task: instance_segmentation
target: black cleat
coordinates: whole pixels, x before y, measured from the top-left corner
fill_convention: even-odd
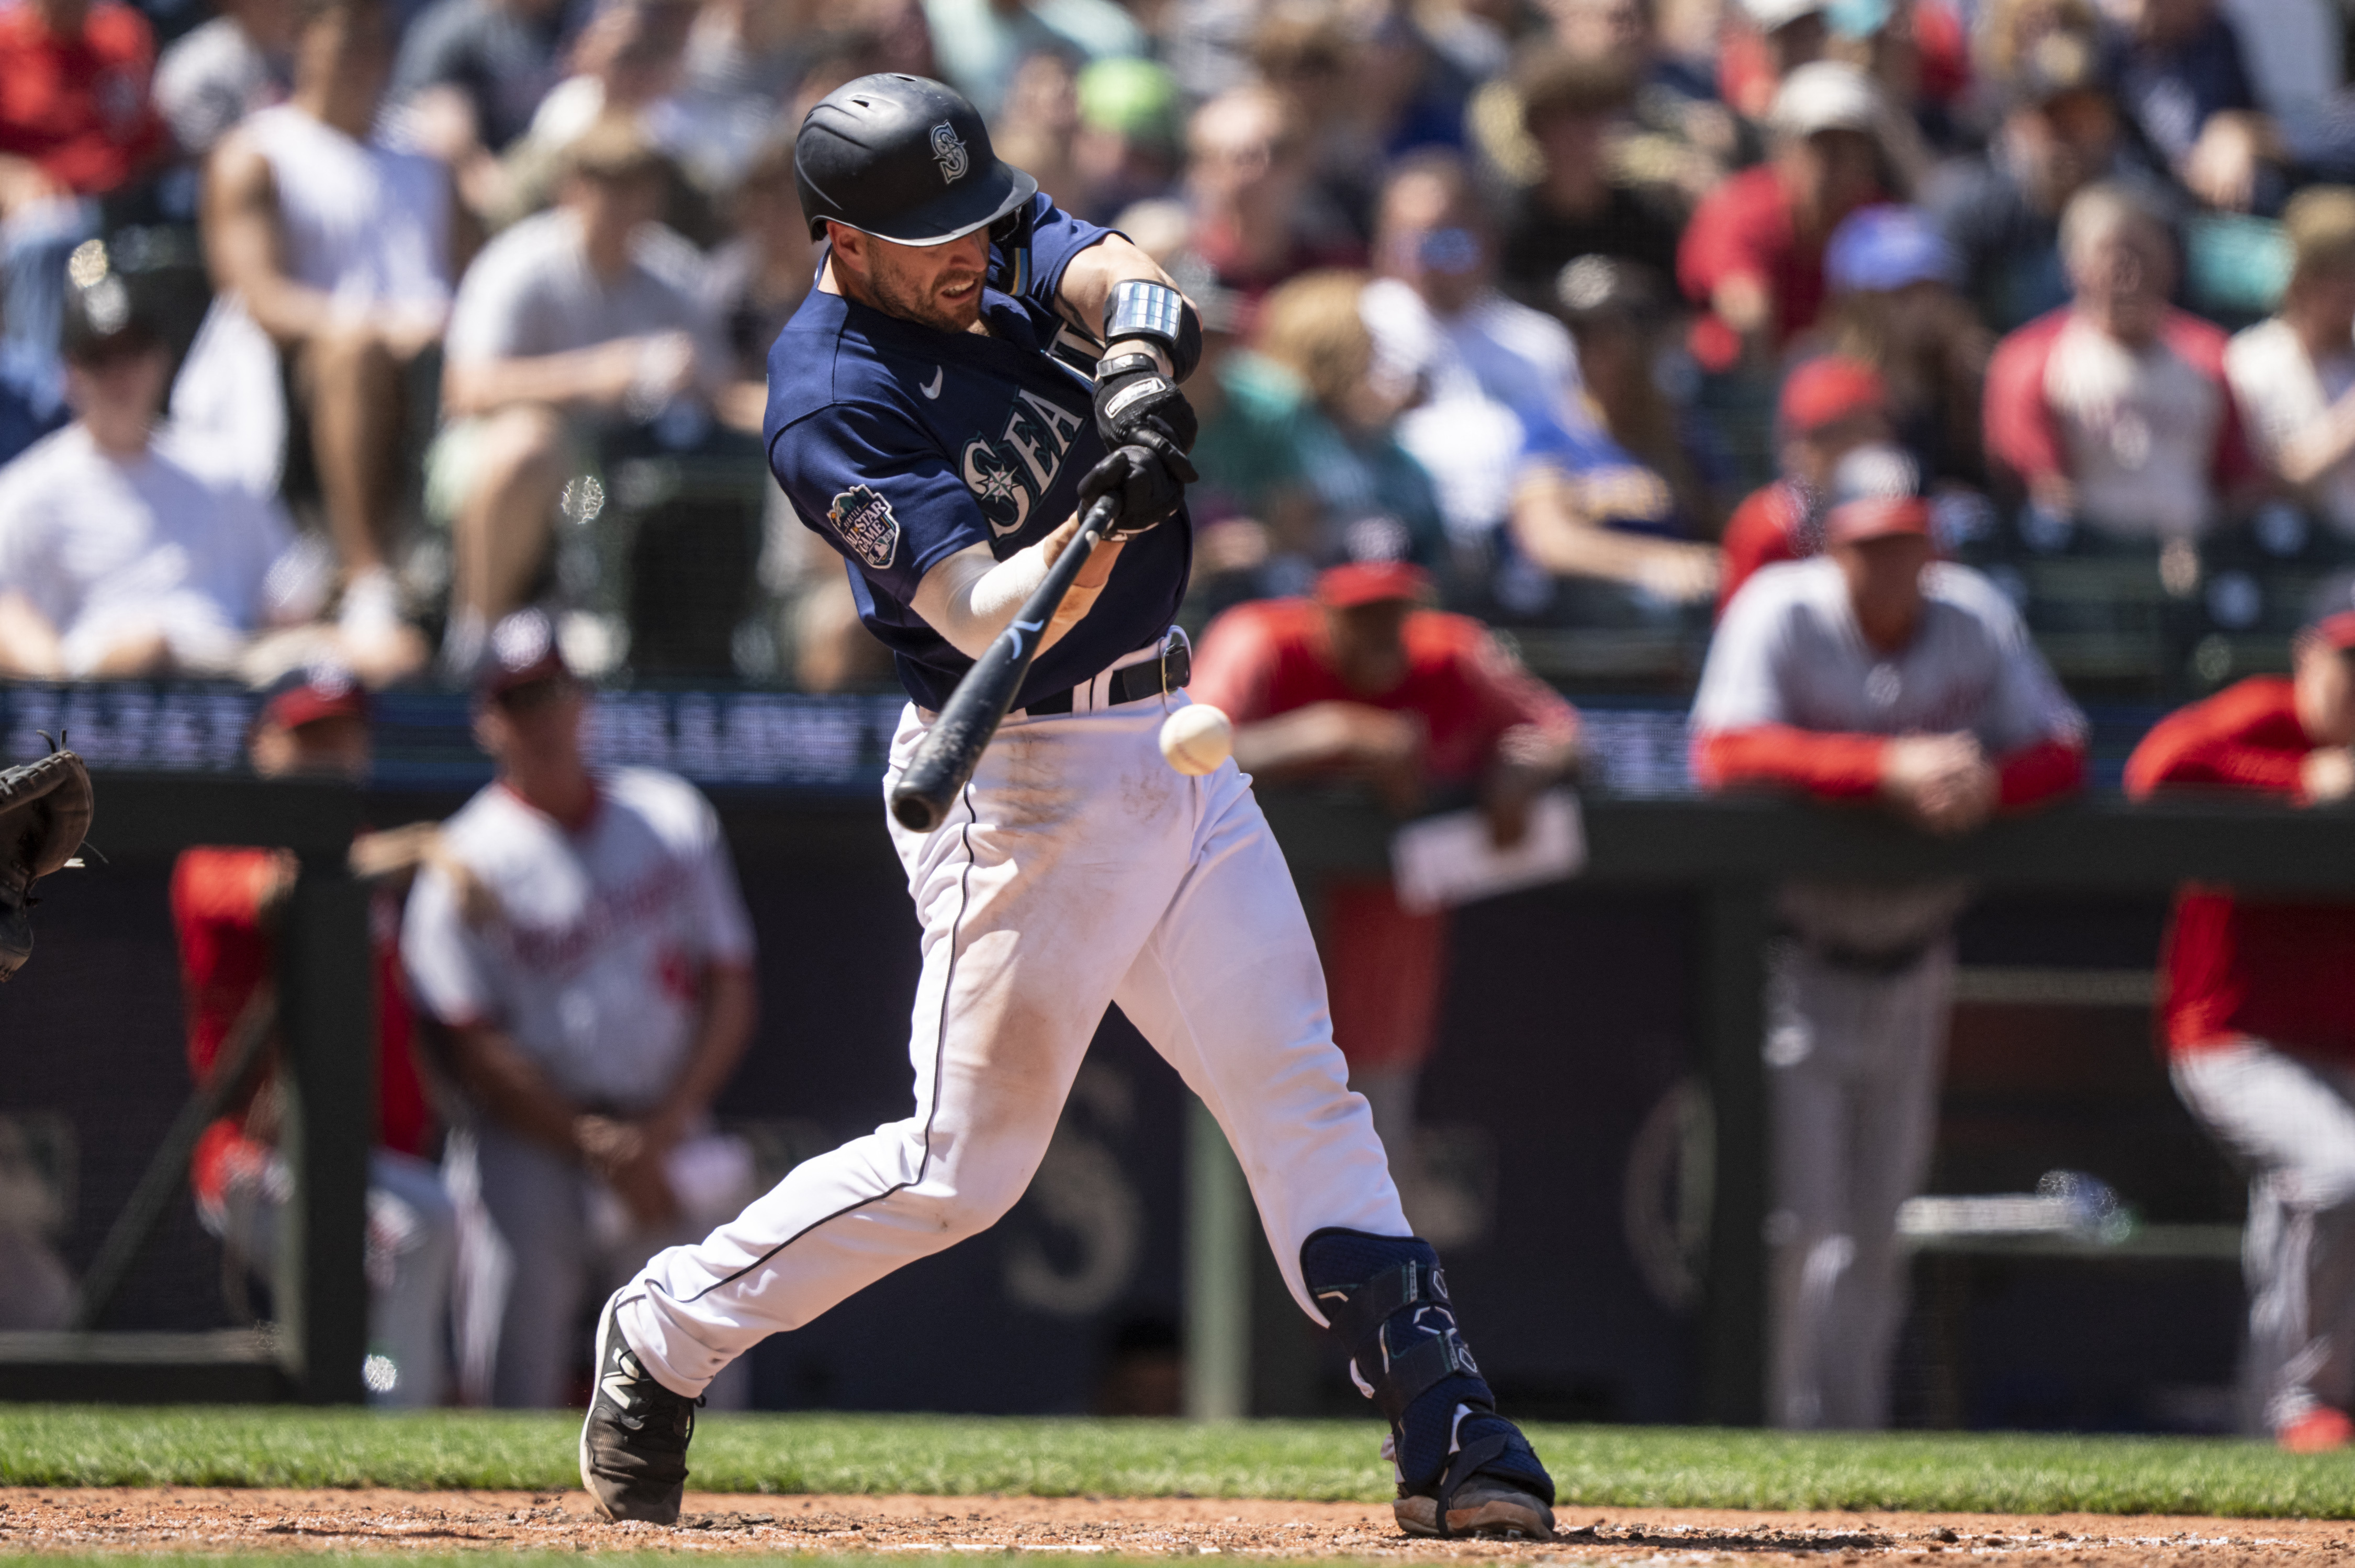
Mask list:
[[[1493,1430],[1453,1454],[1447,1467],[1424,1489],[1410,1490],[1402,1481],[1393,1507],[1396,1522],[1409,1535],[1444,1538],[1554,1539],[1554,1520],[1550,1505],[1550,1483],[1542,1493],[1530,1484],[1535,1478],[1519,1474],[1523,1459],[1534,1466],[1535,1457],[1516,1427],[1491,1416]],[[1395,1452],[1391,1445],[1385,1443],[1385,1455]]]
[[[593,1390],[579,1443],[581,1482],[601,1511],[612,1521],[634,1520],[667,1525],[677,1522],[687,1477],[686,1452],[693,1435],[698,1400],[681,1395],[664,1386],[646,1371],[619,1329],[617,1315],[622,1291],[606,1302],[599,1319]]]
[[[1482,1473],[1462,1483],[1450,1498],[1444,1529],[1440,1522],[1439,1499],[1425,1495],[1404,1495],[1394,1501],[1394,1518],[1408,1535],[1433,1537],[1550,1540],[1554,1537],[1554,1515],[1540,1497],[1504,1478]]]

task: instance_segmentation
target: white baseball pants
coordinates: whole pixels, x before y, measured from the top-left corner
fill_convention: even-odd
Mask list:
[[[2237,1044],[2177,1055],[2169,1065],[2179,1097],[2250,1177],[2248,1215],[2243,1236],[2243,1265],[2250,1301],[2249,1334],[2243,1372],[2245,1423],[2254,1433],[2277,1433],[2324,1404],[2346,1411],[2355,1401],[2355,1069],[2313,1062],[2252,1038]]]
[[[1774,1181],[1769,1219],[1769,1420],[1785,1428],[1875,1429],[1889,1420],[1889,1363],[1907,1301],[1906,1259],[1896,1236],[1897,1211],[1927,1177],[1954,979],[1952,941],[1934,941],[1914,965],[1890,975],[1838,967],[1797,943],[1778,944],[1770,959],[1766,1061]]]
[[[1157,728],[1184,694],[1110,707],[1101,675],[1065,715],[1008,721],[945,824],[927,836],[891,827],[922,926],[922,962],[911,1029],[915,1101],[910,1116],[803,1164],[701,1244],[662,1251],[643,1270],[619,1309],[624,1337],[663,1384],[690,1396],[765,1336],[803,1326],[870,1282],[990,1226],[1022,1196],[1047,1148],[1077,1070],[1109,1003],[1114,1002],[1217,1117],[1246,1172],[1267,1236],[1295,1301],[1320,1323],[1300,1279],[1299,1247],[1311,1232],[1332,1225],[1400,1237],[1410,1234],[1364,1099],[1348,1090],[1316,951],[1285,863],[1248,785],[1231,762],[1199,779],[1177,774],[1158,752]],[[910,760],[928,722],[911,706],[893,742],[886,791]]]

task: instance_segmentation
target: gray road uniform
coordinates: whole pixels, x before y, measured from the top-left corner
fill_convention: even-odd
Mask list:
[[[1770,1420],[1785,1427],[1877,1428],[1888,1421],[1888,1361],[1906,1299],[1895,1213],[1926,1177],[1954,971],[1952,925],[1969,895],[1964,883],[1849,884],[1794,880],[1777,891],[1778,936],[1770,953],[1765,1044],[1772,1139]],[[1884,656],[1863,640],[1838,564],[1819,558],[1763,569],[1732,600],[1710,651],[1692,717],[1699,737],[1770,727],[1824,735],[1894,736],[1971,731],[1992,759],[2051,740],[2075,744],[2084,723],[2047,671],[2009,602],[1978,573],[1944,563],[1927,568],[1923,620],[1905,650]]]

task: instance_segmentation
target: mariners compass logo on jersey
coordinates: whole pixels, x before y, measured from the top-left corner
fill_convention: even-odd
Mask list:
[[[888,500],[866,484],[856,484],[834,497],[826,516],[830,525],[862,561],[879,570],[889,567],[894,556],[901,529]]]
[[[969,153],[950,122],[943,122],[932,127],[931,133],[931,143],[933,154],[941,168],[944,184],[953,184],[966,175],[970,166]]]

